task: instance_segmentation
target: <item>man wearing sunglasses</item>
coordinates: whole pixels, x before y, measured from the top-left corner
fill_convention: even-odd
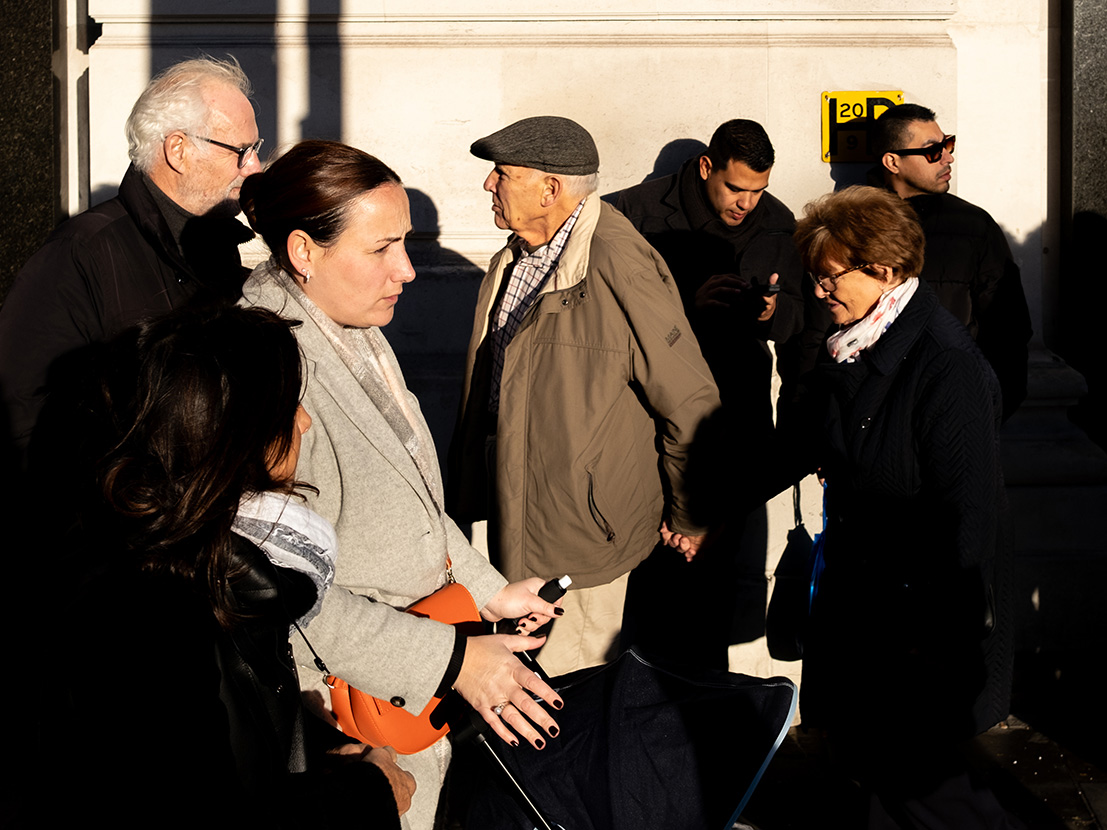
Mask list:
[[[61,224],[21,270],[0,312],[0,385],[16,447],[25,447],[45,397],[48,370],[57,358],[89,344],[104,341],[138,321],[165,313],[190,301],[237,300],[245,274],[237,248],[254,234],[237,219],[239,190],[245,177],[261,169],[258,153],[261,144],[251,102],[249,81],[235,60],[221,61],[205,57],[172,66],[151,81],[137,101],[125,125],[131,162],[115,197]]]
[[[878,159],[877,175],[883,185],[911,203],[918,216],[926,237],[925,263],[921,276],[932,285],[943,305],[966,326],[995,371],[1002,390],[1004,419],[1011,417],[1026,396],[1028,349],[1032,328],[1020,274],[1002,230],[986,211],[949,193],[956,138],[941,131],[932,110],[916,104],[904,104],[889,109],[876,121],[872,144]]]

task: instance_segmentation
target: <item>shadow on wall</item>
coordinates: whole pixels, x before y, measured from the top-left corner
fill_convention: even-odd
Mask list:
[[[446,471],[446,456],[460,399],[468,341],[472,330],[477,293],[484,269],[457,252],[441,245],[437,208],[429,196],[418,189],[408,188],[413,230],[406,247],[416,272],[416,279],[406,286],[392,322],[386,330],[387,337],[398,357],[408,386],[416,394],[435,441],[442,469]]]
[[[114,184],[102,184],[91,190],[89,205],[92,207],[107,201],[116,196],[118,192],[118,186]]]
[[[1107,582],[1107,551],[1099,521],[1107,491],[1107,461],[1097,447],[1069,425],[1062,405],[1072,382],[1049,367],[1032,363],[1030,382],[1031,399],[1010,421],[1002,436],[1008,499],[1008,540],[1012,552],[1015,637],[1014,713],[1089,763],[1107,766],[1107,728],[1094,709],[1104,679],[1102,636],[1107,629],[1107,611],[1092,586]],[[1064,248],[1057,295],[1044,299],[1044,312],[1054,324],[1047,345],[1087,379],[1089,394],[1069,416],[1091,436],[1098,428],[1102,445],[1104,359],[1097,335],[1104,325],[1089,289],[1099,285],[1095,272],[1104,273],[1098,246],[1107,231],[1107,219],[1094,214],[1074,217],[1073,238]],[[1042,255],[1043,229],[1037,226],[1020,244],[1009,240],[1016,261],[1033,262]],[[1082,424],[1099,396],[1099,418]]]
[[[686,160],[705,154],[708,145],[697,139],[683,138],[671,141],[662,148],[655,161],[653,170],[644,178],[643,182],[667,176],[677,172]]]
[[[669,142],[658,152],[652,171],[642,179],[642,183],[674,174],[678,171],[685,161],[702,154],[706,151],[707,145],[700,140],[688,138],[681,138]],[[602,196],[602,201],[614,205],[621,190],[611,192]]]
[[[869,174],[875,164],[875,162],[830,162],[829,167],[830,177],[834,184],[832,191],[836,192],[854,185],[878,185],[869,179]]]
[[[343,135],[343,81],[341,51],[337,18],[342,10],[342,0],[310,0],[308,13],[309,21],[309,39],[308,74],[309,105],[307,113],[301,122],[301,138],[306,139],[341,139]]]

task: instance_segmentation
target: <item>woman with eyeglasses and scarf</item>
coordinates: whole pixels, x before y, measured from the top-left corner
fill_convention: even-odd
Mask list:
[[[825,729],[831,751],[869,794],[869,828],[1008,827],[1006,816],[992,794],[969,772],[962,744],[1008,715],[1011,663],[1009,577],[1000,524],[1004,501],[997,435],[1001,408],[996,377],[962,325],[940,306],[932,290],[918,278],[924,255],[924,235],[910,206],[893,194],[872,187],[851,187],[810,202],[794,236],[815,292],[834,321],[818,366],[806,377],[806,423],[786,440],[810,468],[817,467],[826,484],[825,570],[820,577],[805,638],[801,706],[804,725]]]

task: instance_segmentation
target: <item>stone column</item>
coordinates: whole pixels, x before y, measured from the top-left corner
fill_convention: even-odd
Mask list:
[[[0,168],[0,204],[4,213],[0,225],[0,251],[4,252],[0,266],[0,298],[6,295],[14,276],[49,233],[57,221],[57,194],[56,133],[54,107],[55,92],[52,62],[54,23],[54,5],[52,0],[7,0],[4,9],[5,24],[0,30]]]
[[[1004,431],[1004,468],[1008,484],[1011,540],[1015,558],[1016,634],[1016,694],[1019,713],[1078,753],[1085,754],[1107,739],[1107,731],[1085,708],[1086,697],[1102,675],[1102,635],[1107,629],[1107,613],[1095,590],[1107,580],[1107,548],[1102,531],[1102,512],[1107,500],[1107,363],[1101,335],[1104,323],[1100,295],[1107,283],[1103,241],[1107,234],[1107,171],[1102,164],[1107,147],[1107,0],[1070,0],[1054,5],[1050,43],[1057,48],[1049,88],[1060,119],[1048,153],[1057,173],[1058,226],[1056,237],[1046,239],[1043,256],[1059,259],[1057,279],[1043,286],[1041,336],[1046,347],[1032,354],[1028,401]],[[1036,176],[1045,159],[1031,165]],[[1049,250],[1058,241],[1059,253]]]

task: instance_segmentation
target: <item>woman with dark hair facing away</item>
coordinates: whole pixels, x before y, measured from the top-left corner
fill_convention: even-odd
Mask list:
[[[342,551],[334,583],[313,626],[312,642],[333,673],[354,687],[416,715],[434,698],[454,688],[506,742],[517,743],[516,733],[539,749],[558,731],[554,720],[531,696],[532,691],[558,709],[562,701],[551,688],[512,654],[544,642],[518,635],[463,636],[451,626],[402,611],[445,585],[448,570],[470,591],[485,621],[524,618],[523,630],[545,622],[560,610],[537,596],[541,578],[510,584],[474,549],[443,509],[442,481],[432,437],[380,327],[390,322],[405,285],[416,278],[403,243],[411,228],[407,196],[396,173],[373,156],[338,142],[304,141],[244,183],[241,200],[246,216],[271,249],[271,260],[257,268],[244,286],[243,304],[265,307],[302,324],[295,330],[308,367],[304,403],[315,427],[305,436],[296,475],[319,488],[308,503],[335,526]],[[405,823],[416,830],[430,830],[450,750],[444,738],[421,752],[400,757],[400,764],[414,773],[419,788]],[[311,666],[312,655],[294,640],[299,665]],[[321,680],[313,687],[327,695]]]
[[[802,447],[809,469],[819,467],[826,484],[825,569],[819,579],[804,644],[801,703],[804,725],[826,729],[831,751],[867,792],[869,828],[1003,828],[1011,825],[993,794],[969,771],[962,744],[1008,715],[1011,663],[1008,561],[999,534],[1004,497],[996,435],[1001,413],[996,377],[962,325],[940,306],[934,292],[918,278],[923,262],[924,236],[911,207],[893,194],[870,187],[851,187],[809,203],[794,235],[817,296],[836,323],[815,370],[807,376],[809,424],[783,441],[783,449]]]
[[[293,826],[319,814],[350,817],[373,827],[399,827],[398,810],[406,809],[415,782],[395,765],[393,752],[351,745],[328,756],[308,737],[289,642],[290,625],[308,635],[334,574],[334,530],[303,504],[301,492],[311,489],[293,479],[300,443],[311,422],[300,403],[301,357],[288,323],[268,311],[233,307],[217,311],[185,311],[142,326],[116,344],[98,399],[90,402],[113,440],[97,464],[103,517],[98,525],[116,544],[90,539],[90,548],[107,552],[86,563],[72,609],[64,681],[72,684],[64,722],[90,751],[62,808],[117,819],[126,810],[157,826]]]

